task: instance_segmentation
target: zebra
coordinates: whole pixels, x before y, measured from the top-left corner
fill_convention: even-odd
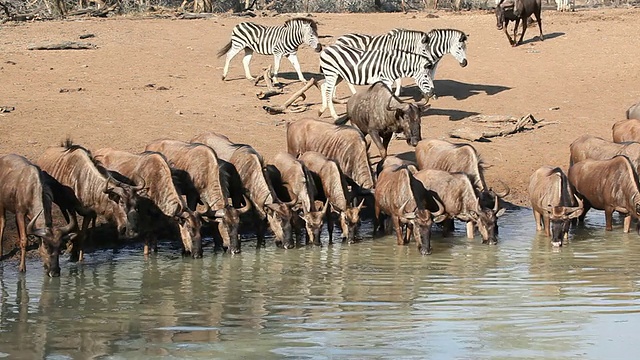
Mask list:
[[[226,54],[226,59],[222,79],[226,79],[231,59],[244,48],[245,52],[243,63],[246,78],[250,80],[254,79],[250,72],[249,65],[254,51],[260,54],[267,55],[272,54],[274,58],[273,81],[279,83],[277,77],[282,56],[287,57],[297,72],[300,81],[307,82],[302,74],[296,53],[299,46],[305,43],[319,52],[323,49],[318,38],[316,21],[305,18],[293,18],[285,22],[283,26],[266,26],[249,22],[240,23],[233,28],[231,39],[217,54],[219,58]]]
[[[437,66],[442,57],[450,52],[459,63],[461,67],[466,67],[468,63],[466,53],[466,48],[467,36],[464,32],[454,29],[434,29],[426,33],[419,31],[396,28],[383,35],[375,36],[356,34],[350,34],[344,35],[337,39],[336,43],[366,50],[383,49],[398,49],[422,54],[433,59],[434,64],[430,74],[431,78],[435,80],[435,74]],[[401,79],[397,79],[395,95],[399,97],[401,86]],[[428,43],[424,46],[420,46],[422,42],[417,39],[427,39]],[[355,88],[350,84],[351,93],[355,93]]]
[[[433,63],[430,58],[422,55],[400,50],[378,50],[368,51],[335,44],[324,48],[320,55],[320,68],[326,80],[321,86],[322,106],[319,112],[319,117],[325,111],[328,106],[334,119],[338,118],[332,101],[337,83],[343,79],[352,84],[359,85],[366,85],[381,81],[389,87],[396,79],[404,77],[413,77],[426,98],[433,96],[433,82],[429,74]]]

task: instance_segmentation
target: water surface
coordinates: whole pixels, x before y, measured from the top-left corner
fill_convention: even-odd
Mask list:
[[[18,274],[16,261],[0,262],[0,357],[62,359],[90,358],[111,359],[161,358],[290,359],[575,359],[634,358],[640,338],[639,235],[622,233],[620,220],[612,232],[605,232],[603,212],[590,211],[585,228],[576,229],[567,245],[555,250],[548,239],[536,233],[530,209],[509,211],[500,221],[500,242],[497,246],[482,245],[479,237],[467,240],[459,223],[455,237],[443,239],[438,230],[433,237],[433,256],[421,256],[414,245],[397,247],[394,237],[369,238],[370,224],[364,226],[362,243],[282,250],[268,243],[266,248],[256,250],[254,241],[245,242],[240,256],[214,255],[206,248],[204,259],[183,259],[168,245],[146,260],[138,248],[90,253],[82,265],[61,261],[62,277],[51,279],[45,276],[38,259],[29,261],[27,275]]]

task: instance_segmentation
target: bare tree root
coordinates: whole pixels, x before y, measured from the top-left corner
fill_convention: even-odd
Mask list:
[[[305,83],[303,87],[296,92],[286,101],[280,106],[270,106],[266,105],[262,108],[268,113],[272,115],[285,113],[286,112],[292,113],[293,112],[302,112],[307,110],[307,106],[302,104],[299,105],[293,104],[299,100],[302,101],[306,100],[305,92],[314,85],[318,89],[318,85],[313,77],[312,79]],[[293,105],[290,109],[289,107]]]

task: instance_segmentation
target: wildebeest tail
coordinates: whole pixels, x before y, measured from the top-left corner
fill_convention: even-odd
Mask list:
[[[347,114],[345,114],[334,121],[334,124],[337,125],[345,125],[350,118]]]
[[[219,58],[223,56],[231,49],[232,45],[231,39],[223,48],[218,51],[217,56]]]

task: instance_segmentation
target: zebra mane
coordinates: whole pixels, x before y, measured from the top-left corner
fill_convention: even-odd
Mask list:
[[[405,33],[421,35],[425,34],[426,36],[426,33],[422,31],[409,29],[401,28],[395,28],[391,30],[385,35],[394,36],[403,33]]]
[[[297,22],[299,22],[309,24],[314,31],[317,32],[317,23],[313,20],[308,18],[296,17],[298,18],[293,18],[286,21],[285,21],[284,25],[285,27]]]
[[[449,28],[443,28],[441,29],[433,29],[429,31],[428,35],[430,38],[436,34],[439,33],[444,33],[448,32],[461,34],[460,35],[460,41],[463,42],[467,41],[467,37],[469,36],[460,30]]]

